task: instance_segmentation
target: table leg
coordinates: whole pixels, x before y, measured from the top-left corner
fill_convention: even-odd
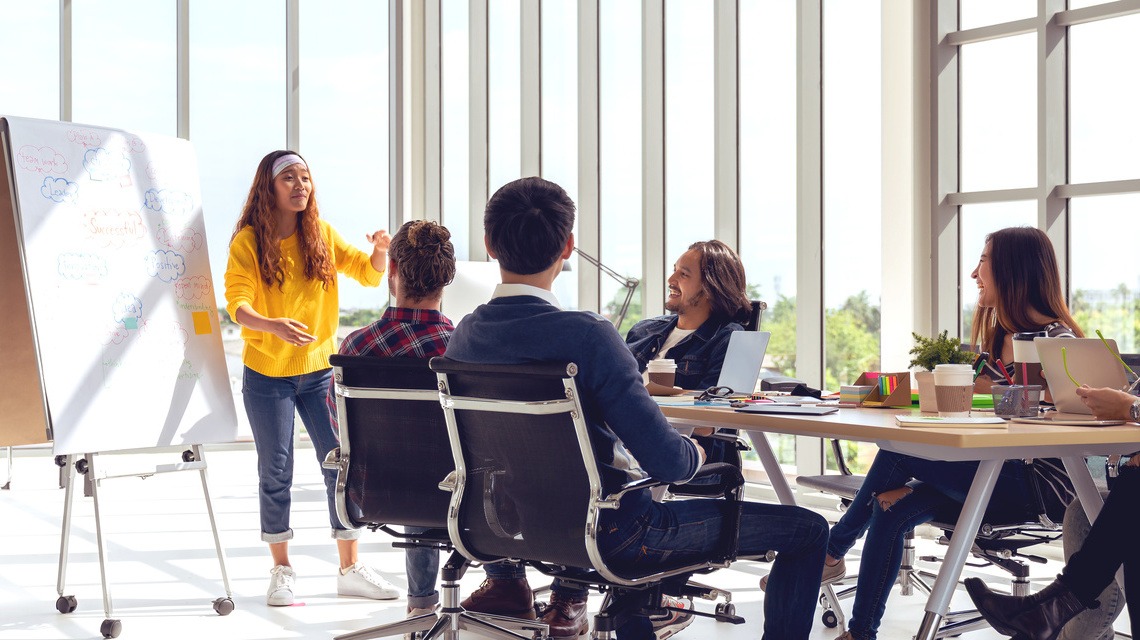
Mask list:
[[[746,432],[767,474],[780,503],[787,505],[797,505],[795,496],[784,475],[764,432],[748,430]]]
[[[1099,491],[1096,487],[1086,461],[1084,457],[1064,457],[1062,461],[1088,519],[1090,523],[1095,522],[1103,506],[1103,500]],[[1123,566],[1117,571],[1116,581],[1121,590],[1124,590]]]
[[[955,590],[964,564],[968,557],[1004,460],[981,460],[957,522],[948,549],[925,608],[926,612],[915,640],[933,640]]]

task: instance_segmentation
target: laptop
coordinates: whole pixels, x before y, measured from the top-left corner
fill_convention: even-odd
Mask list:
[[[1037,337],[1034,341],[1053,402],[1057,410],[1056,414],[1043,419],[1035,419],[1031,421],[1094,426],[1102,426],[1121,423],[1121,421],[1100,421],[1092,419],[1092,412],[1076,394],[1077,385],[1072,381],[1092,387],[1126,388],[1128,384],[1124,367],[1115,355],[1118,351],[1114,340],[1107,340],[1108,347],[1098,338],[1059,338]],[[1020,422],[1028,420],[1016,419]]]
[[[735,331],[731,334],[720,374],[716,386],[730,387],[735,393],[750,395],[754,392],[757,384],[771,333],[760,331]]]

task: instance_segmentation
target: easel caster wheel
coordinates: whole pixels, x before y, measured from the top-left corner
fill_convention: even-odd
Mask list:
[[[56,608],[59,613],[66,614],[73,612],[77,607],[77,601],[75,597],[70,595],[66,596],[60,596],[56,602]]]
[[[735,616],[736,614],[735,605],[731,603],[719,603],[715,609],[715,613],[718,615]]]
[[[225,616],[231,613],[235,607],[233,600],[229,597],[222,598],[218,598],[213,601],[213,609],[221,616]]]
[[[75,466],[76,471],[80,474],[86,474],[89,469],[88,461],[84,458],[76,461]]]
[[[831,610],[823,611],[821,618],[823,624],[828,628],[834,628],[838,626],[838,618],[835,612]]]
[[[197,459],[193,450],[184,450],[181,455],[183,462],[193,462]]]
[[[106,619],[101,623],[100,631],[103,637],[108,639],[117,637],[121,634],[122,626],[121,621],[116,619]]]

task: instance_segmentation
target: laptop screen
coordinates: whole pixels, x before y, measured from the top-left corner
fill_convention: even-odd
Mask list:
[[[755,390],[771,333],[759,331],[734,331],[731,335],[717,385],[729,387],[738,393],[752,394]]]

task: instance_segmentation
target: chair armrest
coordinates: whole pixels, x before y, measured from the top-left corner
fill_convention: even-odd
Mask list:
[[[751,444],[734,430],[717,430],[705,437],[712,439],[724,441],[733,444],[738,451],[747,451],[752,450]]]
[[[337,471],[342,469],[342,463],[341,452],[340,447],[336,447],[329,451],[321,465],[323,469]]]
[[[663,486],[667,483],[648,477],[626,483],[621,486],[618,491],[606,496],[598,502],[597,507],[603,509],[617,509],[620,505],[621,498],[630,492]]]

